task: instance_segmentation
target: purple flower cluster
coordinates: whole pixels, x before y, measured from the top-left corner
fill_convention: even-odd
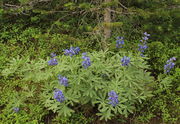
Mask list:
[[[64,54],[68,56],[68,55],[72,57],[73,55],[77,55],[79,53],[80,49],[79,47],[70,47],[70,49],[66,49],[64,50]]]
[[[90,56],[89,58],[86,53],[82,53],[82,59],[84,59],[83,63],[82,61],[82,66],[86,69],[90,66],[91,66]]]
[[[17,113],[17,111],[18,113],[20,109],[19,108],[19,107],[15,107],[14,106],[13,111]]]
[[[177,60],[175,59],[177,58],[173,57],[168,60],[167,61],[165,66],[164,64],[164,67],[165,73],[169,73],[172,68],[174,68],[175,64],[173,61]]]
[[[116,48],[122,48],[124,44],[124,38],[122,37],[117,37],[116,40],[117,38],[116,43]]]
[[[51,56],[51,60],[48,61],[48,65],[57,65],[58,63],[58,62],[56,58],[53,58],[57,55],[55,53],[51,53],[50,56]]]
[[[130,57],[128,57],[124,56],[121,60],[122,64],[122,66],[128,66],[130,62]]]
[[[146,41],[150,38],[147,38],[151,35],[146,32],[144,32],[144,37],[142,37],[144,41]]]
[[[58,75],[58,79],[60,84],[66,86],[68,86],[68,79],[67,78],[60,75]]]
[[[58,63],[57,59],[55,58],[53,58],[47,62],[49,63],[47,64],[52,65],[57,65]]]
[[[55,98],[58,102],[63,103],[61,102],[65,101],[65,99],[64,95],[62,91],[58,89],[57,88],[54,92],[54,100]]]
[[[54,53],[52,53],[50,54],[51,58],[55,58],[53,57],[58,56]]]
[[[139,51],[143,53],[144,53],[147,48],[148,48],[146,44],[141,44],[143,45],[139,44],[137,45],[139,46],[138,51]]]
[[[110,104],[114,107],[115,106],[119,103],[118,98],[118,96],[115,91],[113,91],[113,90],[109,92],[108,95],[109,96],[108,100],[110,100],[109,104]]]
[[[144,38],[143,36],[141,41],[140,39],[141,44],[138,44],[138,48],[139,46],[138,51],[142,52],[141,53],[140,55],[143,57],[144,55],[143,54],[148,47],[147,46],[147,41],[149,38],[150,34],[149,34],[146,32],[144,32]]]

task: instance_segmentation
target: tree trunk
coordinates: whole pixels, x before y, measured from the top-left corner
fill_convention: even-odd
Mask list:
[[[110,38],[111,34],[111,30],[109,25],[111,22],[111,16],[110,7],[106,7],[108,8],[105,8],[104,15],[104,38],[102,42],[102,46],[104,50],[107,49],[107,39]],[[110,2],[112,1],[110,0],[105,0],[105,2],[109,3]]]

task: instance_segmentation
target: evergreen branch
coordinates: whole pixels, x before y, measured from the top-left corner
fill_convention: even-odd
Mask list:
[[[123,8],[127,10],[128,8],[125,6],[120,2],[119,1],[119,5]]]

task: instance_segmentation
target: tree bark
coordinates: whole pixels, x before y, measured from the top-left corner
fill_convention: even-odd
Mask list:
[[[106,7],[108,8],[105,8],[104,15],[104,38],[102,42],[102,46],[104,50],[107,49],[107,39],[110,38],[111,34],[111,30],[109,25],[111,22],[111,14],[110,7]],[[111,0],[104,0],[105,3],[107,3],[111,2]]]

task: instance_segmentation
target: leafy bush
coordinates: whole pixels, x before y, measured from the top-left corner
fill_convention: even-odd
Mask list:
[[[133,111],[139,113],[139,120],[144,121],[148,121],[154,117],[158,118],[162,118],[163,122],[172,123],[178,122],[179,100],[179,72],[178,67],[179,61],[176,62],[176,69],[166,75],[161,75],[164,71],[164,65],[169,58],[173,57],[179,58],[179,28],[179,1],[177,0],[112,0],[108,4],[101,1],[92,1],[87,0],[83,1],[77,1],[68,0],[64,1],[54,0],[46,1],[48,0],[3,0],[0,12],[0,70],[4,70],[0,77],[0,98],[0,120],[4,123],[42,123],[49,120],[53,123],[92,123],[86,117],[80,114],[87,114],[86,109],[92,113],[101,116],[101,119],[109,119],[117,115],[126,116]],[[109,40],[109,49],[118,53],[108,52],[95,52],[89,53],[81,59],[79,55],[71,57],[63,56],[49,59],[45,57],[54,51],[58,54],[62,54],[63,49],[73,46],[79,46],[81,50],[89,52],[95,50],[100,51],[103,34],[103,24],[111,27],[112,36]],[[104,11],[105,7],[110,7],[112,23],[103,23]],[[141,43],[139,38],[144,30],[151,34],[150,38],[147,42]],[[124,36],[126,39],[119,39],[116,45],[120,48],[121,52],[116,49],[114,40],[117,35]],[[157,80],[149,85],[152,81],[146,71],[150,71],[153,76]],[[141,102],[149,96],[149,89],[153,90],[153,97],[143,102]],[[143,59],[139,55],[133,55],[138,52],[138,46],[141,54],[147,56]],[[64,101],[58,97],[60,95],[66,99]],[[60,119],[60,115],[68,116]],[[123,50],[130,51],[130,53],[123,52]],[[75,120],[73,122],[67,119]],[[124,62],[122,67],[121,62]],[[51,63],[48,67],[48,62]]]
[[[2,73],[5,77],[10,78],[13,80],[18,79],[19,83],[15,83],[21,88],[26,88],[28,92],[36,102],[41,103],[47,110],[51,110],[56,113],[60,116],[70,116],[74,110],[77,105],[90,105],[98,110],[97,115],[101,116],[101,119],[110,119],[114,116],[120,114],[126,116],[126,117],[136,109],[134,104],[140,103],[147,98],[151,96],[149,89],[149,85],[153,80],[149,75],[150,73],[145,71],[148,67],[144,58],[122,51],[118,53],[108,52],[104,52],[100,51],[91,53],[83,54],[83,60],[80,55],[75,55],[71,57],[63,55],[58,57],[51,58],[53,60],[57,60],[59,64],[55,65],[52,64],[50,65],[47,63],[50,58],[37,60],[31,60],[27,57],[28,58],[17,58],[13,60],[8,64],[6,68]],[[14,106],[11,102],[4,106]],[[27,99],[25,96],[19,99]],[[32,88],[27,87],[30,83]],[[21,94],[21,89],[17,94]],[[18,103],[23,106],[23,102]],[[61,75],[59,78],[56,76]],[[65,82],[68,85],[64,85]],[[12,101],[15,102],[16,100]]]
[[[177,58],[179,58],[179,53],[180,47],[179,49],[178,45],[174,44],[163,44],[162,42],[154,41],[156,42],[149,43],[148,46],[149,47],[147,52],[147,56],[151,59],[148,60],[150,65],[151,65],[151,69],[154,74],[156,74],[156,76],[161,72],[163,72],[164,67],[163,67],[165,62],[171,57],[174,56]]]
[[[147,100],[144,104],[140,105],[140,109],[139,111],[141,112],[138,119],[142,122],[147,122],[154,118],[155,117],[161,119],[163,123],[178,123],[179,121],[180,115],[179,117],[180,107],[180,98],[179,94],[180,88],[179,82],[180,78],[180,69],[178,68],[176,68],[175,73],[172,75],[165,75],[163,74],[159,75],[158,80],[154,83],[153,88],[153,95],[154,95],[151,99]]]

